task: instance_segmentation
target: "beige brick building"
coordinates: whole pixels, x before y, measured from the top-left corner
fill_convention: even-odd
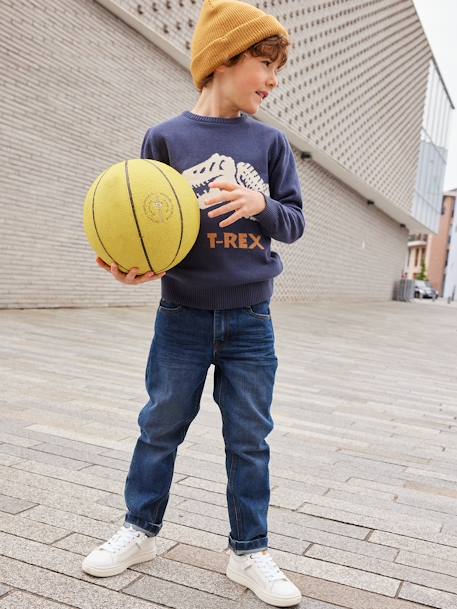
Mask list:
[[[138,287],[122,286],[95,264],[95,256],[88,246],[82,226],[82,205],[89,184],[108,166],[123,159],[138,158],[145,129],[194,106],[197,96],[188,70],[191,38],[201,5],[199,0],[141,2],[130,0],[17,0],[2,2],[0,9],[2,95],[0,117],[2,137],[1,212],[1,276],[0,307],[29,307],[139,305],[157,301],[161,289],[157,281]],[[302,239],[291,245],[274,242],[272,248],[280,253],[286,270],[276,279],[274,299],[286,301],[387,300],[392,297],[393,285],[404,269],[409,232],[436,232],[442,196],[437,203],[435,189],[442,190],[449,116],[452,106],[411,0],[272,0],[252,3],[276,16],[289,30],[293,46],[281,83],[255,117],[283,129],[294,149],[301,180],[307,229]],[[435,160],[434,189],[424,188],[429,159]],[[434,126],[427,130],[427,120],[434,118]]]

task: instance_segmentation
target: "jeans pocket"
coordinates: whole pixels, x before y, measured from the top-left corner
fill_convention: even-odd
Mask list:
[[[163,311],[171,312],[178,311],[182,309],[182,305],[181,305],[167,301],[162,298],[161,299],[159,305],[159,309]]]
[[[271,316],[269,304],[269,301],[265,301],[251,305],[247,309],[248,313],[252,316],[258,319],[266,320],[270,320]]]

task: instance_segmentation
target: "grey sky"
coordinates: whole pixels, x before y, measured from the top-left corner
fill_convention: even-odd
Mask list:
[[[453,188],[457,188],[457,66],[457,40],[455,30],[457,19],[457,0],[413,0],[416,9],[447,89],[456,109],[451,114],[451,119],[449,139],[449,146],[446,173],[444,181],[444,191]]]

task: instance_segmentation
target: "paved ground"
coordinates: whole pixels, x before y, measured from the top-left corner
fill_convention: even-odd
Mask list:
[[[270,539],[273,556],[303,592],[302,609],[417,609],[421,607],[457,608],[457,304],[422,302],[391,302],[372,305],[272,305],[279,365],[274,404],[275,429],[270,436],[272,496],[270,512]],[[159,539],[160,557],[115,577],[100,580],[86,575],[79,569],[83,556],[113,533],[124,519],[123,486],[137,431],[137,414],[146,398],[142,377],[156,308],[133,308],[0,311],[0,406],[0,608],[154,609],[162,606],[183,609],[252,609],[267,607],[249,591],[225,578],[228,523],[225,498],[225,474],[220,414],[212,398],[212,367],[209,373],[199,414],[177,456],[173,493]]]

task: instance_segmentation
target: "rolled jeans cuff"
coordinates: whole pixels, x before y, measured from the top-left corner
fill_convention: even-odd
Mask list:
[[[242,541],[234,540],[229,534],[229,546],[235,553],[239,555],[246,554],[263,550],[268,548],[268,538],[266,535],[265,537],[249,541]]]
[[[134,516],[127,514],[125,518],[125,524],[129,524],[133,526],[134,529],[139,530],[143,532],[148,536],[156,536],[159,532],[163,525],[164,524],[156,524],[148,522]]]

